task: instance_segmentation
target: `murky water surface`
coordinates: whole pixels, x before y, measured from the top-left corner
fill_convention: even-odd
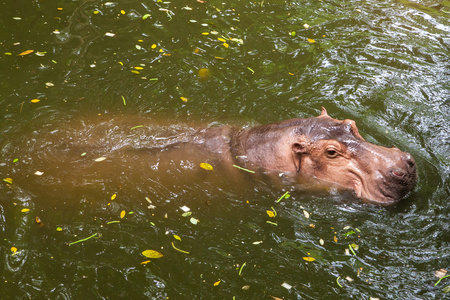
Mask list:
[[[0,287],[2,299],[267,299],[271,296],[286,299],[443,299],[450,283],[448,277],[436,284],[435,270],[450,270],[450,116],[450,5],[448,1],[274,1],[73,1],[1,1],[0,40],[1,175],[0,218]],[[349,194],[294,189],[245,172],[231,177],[218,166],[213,172],[199,168],[198,162],[215,163],[214,157],[199,157],[192,149],[162,163],[157,158],[166,143],[184,139],[199,126],[230,124],[248,126],[291,118],[317,116],[324,105],[335,119],[355,119],[364,138],[373,143],[397,147],[415,155],[420,180],[412,193],[396,207],[382,208],[356,202]],[[140,254],[145,250],[158,250],[164,257],[149,259]],[[291,197],[275,203],[288,190]],[[190,208],[191,216],[184,216],[183,205]],[[150,145],[160,147],[150,151],[139,149]],[[274,218],[267,211],[277,211]],[[104,162],[93,161],[104,156]]]

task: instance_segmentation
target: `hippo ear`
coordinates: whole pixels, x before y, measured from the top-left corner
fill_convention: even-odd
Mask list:
[[[329,116],[326,109],[323,107],[322,106],[322,110],[321,113],[319,117],[329,117]]]

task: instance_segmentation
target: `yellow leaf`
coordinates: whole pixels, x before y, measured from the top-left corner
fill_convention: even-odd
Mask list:
[[[218,286],[219,285],[221,281],[220,280],[216,282],[215,281],[214,286]]]
[[[272,211],[268,210],[265,212],[269,215],[268,216],[272,218],[275,217],[275,213]]]
[[[13,179],[11,178],[6,178],[2,180],[5,182],[11,184],[13,183]]]
[[[222,38],[218,38],[218,40],[222,42],[226,42],[226,40]]]
[[[123,10],[121,10],[121,14],[125,15],[123,14],[127,13]]]
[[[138,70],[142,70],[145,68],[141,67],[137,66],[138,67],[134,67],[134,69]]]
[[[115,199],[117,195],[115,194],[114,193],[111,197],[111,200],[114,200]]]
[[[230,47],[229,46],[229,44],[227,43],[223,43],[223,46],[226,48]]]
[[[207,32],[203,32],[202,35],[209,35],[211,33]]]
[[[144,261],[139,264],[144,265],[145,265],[151,262],[150,260],[146,260],[148,261]]]
[[[33,103],[37,103],[41,101],[38,99],[33,99],[29,102]]]
[[[22,52],[18,55],[20,56],[24,56],[30,54],[34,52],[34,50],[27,50]]]
[[[181,241],[181,238],[177,235],[173,235],[173,237],[177,240]]]
[[[121,210],[120,217],[120,218],[124,218],[124,217],[126,213],[124,209],[122,212]]]
[[[158,46],[156,44],[152,44],[151,49],[154,49]]]
[[[315,40],[310,38],[309,38],[306,40],[310,43],[315,43]]]
[[[11,247],[11,251],[13,252],[14,255],[17,251],[17,248],[15,247]]]
[[[206,170],[213,170],[213,166],[207,163],[200,163],[200,167]]]
[[[309,262],[315,261],[315,258],[311,257],[304,257],[302,258],[306,261],[310,261]]]
[[[27,208],[26,208],[24,208],[20,211],[23,212],[27,212],[31,210]]]
[[[93,12],[95,15],[100,13],[100,11],[96,10]]]
[[[131,70],[132,73],[136,74],[140,74],[140,72],[136,70]]]
[[[334,242],[337,243],[338,241],[336,236],[334,236]]]
[[[185,97],[180,97],[181,100],[185,102],[186,102],[189,100]]]
[[[146,250],[142,252],[142,255],[149,258],[160,258],[164,256],[159,252],[155,250]]]

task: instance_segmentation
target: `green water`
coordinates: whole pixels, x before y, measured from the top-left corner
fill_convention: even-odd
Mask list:
[[[436,284],[435,270],[450,269],[450,154],[450,6],[448,1],[238,1],[61,1],[17,1],[0,1],[0,145],[1,149],[0,168],[2,179],[12,178],[13,184],[2,181],[0,189],[0,299],[232,299],[354,299],[444,299],[449,277]],[[293,190],[291,186],[276,186],[268,179],[245,174],[234,179],[214,171],[209,173],[184,161],[185,165],[169,165],[163,169],[153,165],[150,152],[143,156],[124,155],[121,162],[100,174],[83,174],[83,156],[90,159],[109,154],[119,145],[146,143],[147,135],[139,128],[129,129],[149,119],[166,124],[163,135],[170,136],[193,124],[230,124],[248,126],[298,117],[318,116],[323,105],[334,118],[355,120],[363,137],[368,141],[409,151],[417,161],[419,182],[410,196],[394,208],[380,208],[353,201],[351,195],[323,191]],[[164,257],[149,260],[140,253],[148,249],[159,251]],[[108,126],[108,119],[125,120],[122,127]],[[77,163],[61,163],[77,150]],[[189,207],[193,215],[183,218],[182,205]],[[61,178],[48,176],[51,170],[60,170]],[[289,189],[291,197],[275,203]],[[93,238],[77,244],[68,244],[96,234]],[[277,214],[273,219],[265,212],[273,208]],[[359,245],[354,254],[348,250],[350,244]],[[199,69],[207,69],[207,76],[200,76]],[[31,54],[19,55],[27,50],[35,50]],[[311,263],[302,258],[314,257]]]

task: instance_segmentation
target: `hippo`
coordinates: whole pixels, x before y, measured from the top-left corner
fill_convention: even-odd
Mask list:
[[[402,151],[394,147],[388,148],[372,144],[364,140],[360,134],[354,120],[337,120],[330,117],[324,107],[319,117],[303,119],[293,119],[239,130],[229,127],[222,127],[204,130],[201,143],[211,152],[220,152],[230,157],[231,162],[263,170],[280,172],[293,176],[308,175],[320,181],[335,184],[344,189],[352,191],[356,197],[361,198],[380,205],[391,205],[396,203],[407,196],[415,185],[417,179],[415,161],[411,154]]]
[[[15,185],[25,187],[44,199],[49,195],[59,194],[64,189],[67,196],[71,191],[106,190],[105,184],[112,185],[111,189],[122,186],[124,182],[131,182],[135,185],[148,188],[153,185],[160,198],[168,196],[160,194],[172,190],[166,187],[175,183],[178,190],[208,179],[211,185],[222,184],[227,177],[230,182],[248,174],[235,166],[254,171],[262,176],[277,180],[282,179],[282,184],[294,184],[307,178],[307,182],[320,183],[353,193],[357,198],[381,205],[392,205],[409,195],[417,180],[415,161],[411,155],[396,148],[387,148],[369,143],[362,138],[353,120],[337,120],[330,117],[324,107],[321,113],[318,117],[288,120],[275,123],[243,128],[228,125],[201,127],[183,124],[173,125],[167,120],[159,120],[132,116],[98,116],[86,118],[71,118],[66,121],[50,120],[28,135],[24,134],[22,139],[9,139],[2,147],[2,154],[5,161],[20,157],[24,160],[15,164],[0,164],[1,171],[5,177],[13,177]],[[199,166],[204,162],[212,164],[215,172],[209,173]]]

